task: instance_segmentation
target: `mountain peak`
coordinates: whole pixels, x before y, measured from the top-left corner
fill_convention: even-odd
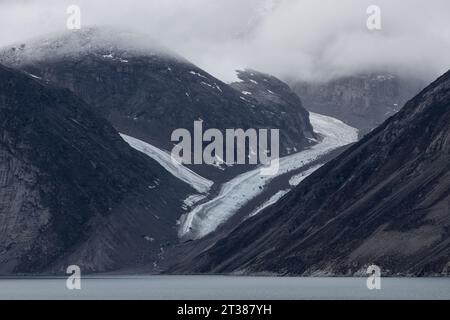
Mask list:
[[[76,56],[87,53],[95,53],[107,56],[113,54],[123,57],[127,57],[139,55],[151,55],[166,56],[181,60],[185,60],[169,50],[147,35],[129,30],[116,29],[111,27],[97,26],[92,26],[77,30],[67,31],[60,33],[55,33],[42,37],[32,39],[28,42],[12,45],[3,50],[0,56],[0,61],[18,65],[45,60]]]

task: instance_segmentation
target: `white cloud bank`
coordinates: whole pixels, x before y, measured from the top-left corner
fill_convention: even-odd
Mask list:
[[[14,43],[46,33],[65,30],[67,16],[66,9],[70,4],[80,5],[82,14],[82,25],[111,25],[118,28],[135,29],[145,33],[222,79],[229,79],[236,68],[250,67],[280,76],[307,79],[321,79],[370,71],[386,71],[408,75],[418,75],[428,80],[450,69],[450,1],[446,0],[228,0],[36,0],[0,0],[0,46]],[[371,4],[381,7],[382,31],[370,31],[366,28],[367,8]]]

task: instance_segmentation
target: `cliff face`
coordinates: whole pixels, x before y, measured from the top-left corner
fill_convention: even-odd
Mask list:
[[[174,178],[156,163],[130,148],[107,122],[96,116],[88,105],[65,89],[58,89],[23,73],[0,66],[0,273],[35,272],[61,270],[69,264],[78,264],[85,271],[101,271],[149,263],[159,255],[161,246],[176,239],[175,223],[181,214],[181,199],[192,190]]]
[[[450,261],[450,72],[448,72],[407,103],[402,110],[349,149],[310,176],[293,191],[255,217],[244,222],[229,235],[193,259],[193,265],[174,265],[170,270],[193,272],[269,272],[300,275],[351,275],[363,272],[368,265],[375,264],[380,266],[384,275],[431,275],[444,274],[449,271]]]
[[[317,83],[297,82],[292,85],[294,90],[301,98],[306,108],[310,111],[335,117],[361,130],[361,133],[365,134],[380,124],[385,120],[400,110],[400,109],[406,102],[417,94],[426,84],[419,80],[414,80],[400,77],[389,74],[371,74],[341,78],[329,82],[321,83]]]

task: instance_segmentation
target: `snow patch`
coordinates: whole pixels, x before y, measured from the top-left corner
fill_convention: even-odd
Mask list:
[[[26,73],[33,78],[37,79],[42,80],[42,78],[30,73]]]
[[[283,190],[279,191],[270,198],[270,199],[265,202],[254,211],[248,216],[249,218],[255,216],[266,208],[274,204],[290,191],[290,189],[285,189],[287,190]]]
[[[125,59],[119,58],[121,57],[115,57],[112,53],[105,55],[102,55],[102,57],[106,59],[110,59],[116,61],[118,61],[124,63],[128,63],[129,61]]]
[[[181,164],[177,163],[172,159],[171,154],[147,143],[124,134],[120,134],[123,139],[133,148],[145,154],[156,161],[174,176],[190,185],[196,190],[201,193],[207,193],[210,189],[214,182],[202,177],[196,173]]]
[[[207,79],[207,77],[199,73],[194,71],[190,71],[189,73],[193,75],[195,75],[202,78]]]
[[[324,165],[322,164],[315,166],[299,174],[294,176],[289,180],[289,184],[292,186],[296,186],[298,185],[305,179],[310,175]]]
[[[223,92],[221,88],[215,83],[213,84],[215,85],[212,85],[206,82],[202,81],[201,80],[201,84],[217,90],[221,92]]]
[[[158,179],[157,178],[154,182],[153,180],[153,184],[148,186],[149,189],[155,189],[158,185],[159,187],[160,183]]]

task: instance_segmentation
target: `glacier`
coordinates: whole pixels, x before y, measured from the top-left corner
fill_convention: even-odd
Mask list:
[[[203,177],[189,169],[181,164],[174,163],[171,154],[141,140],[131,137],[121,133],[120,136],[133,148],[140,152],[145,154],[156,161],[166,169],[169,173],[193,187],[197,191],[203,194],[208,193],[214,182]]]
[[[210,200],[195,207],[180,220],[179,237],[185,239],[199,239],[209,234],[215,230],[232,216],[244,205],[263,192],[265,186],[276,177],[304,167],[328,153],[340,147],[356,142],[358,139],[358,129],[352,127],[335,118],[314,113],[310,113],[310,120],[315,131],[322,136],[322,140],[317,144],[306,150],[284,157],[280,159],[280,167],[277,175],[267,176],[262,176],[259,168],[244,173],[223,184],[217,196]],[[315,170],[311,170],[303,174],[303,179],[307,177],[307,173],[311,174]]]

